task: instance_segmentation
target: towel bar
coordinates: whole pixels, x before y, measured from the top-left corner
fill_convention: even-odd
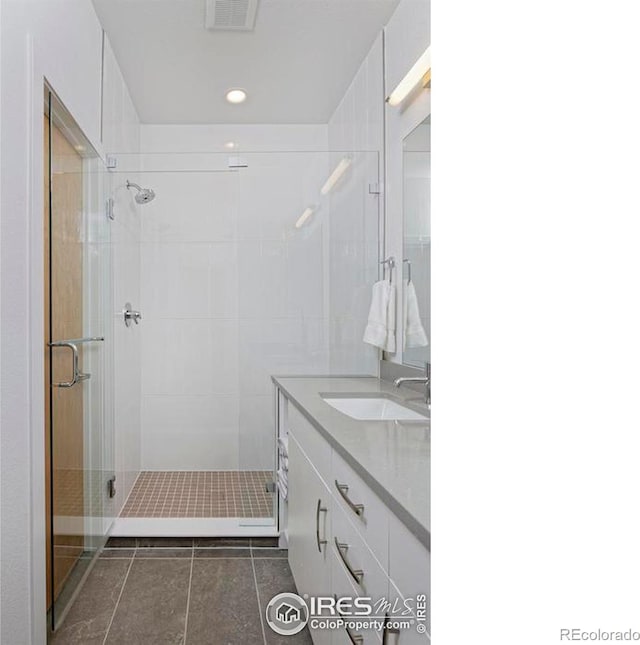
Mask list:
[[[395,262],[395,258],[392,256],[390,256],[384,260],[379,262],[379,264],[384,265],[388,265],[389,271],[389,282],[391,285],[392,281],[393,271],[396,265]],[[384,276],[384,268],[383,270],[383,278]]]
[[[403,259],[403,263],[407,263],[407,282],[410,283],[412,278],[411,277],[411,261],[408,259]]]

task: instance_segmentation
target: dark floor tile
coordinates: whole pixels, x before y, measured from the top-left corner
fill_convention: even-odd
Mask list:
[[[75,601],[64,621],[60,630],[56,631],[51,640],[51,645],[102,645],[108,627],[128,569],[130,564],[130,560],[104,560],[98,559],[88,577],[79,595]]]
[[[125,558],[130,559],[135,554],[135,549],[121,548],[106,548],[101,551],[100,558]]]
[[[279,538],[277,537],[257,537],[251,538],[251,547],[272,548],[278,548]]]
[[[249,548],[204,548],[200,549],[196,548],[194,552],[194,557],[198,559],[213,558],[251,558],[251,552]]]
[[[114,645],[181,645],[183,641],[191,565],[191,559],[160,559],[134,559],[134,560],[111,626],[106,643]]]
[[[269,601],[277,594],[287,592],[297,592],[288,562],[284,559],[255,559],[254,563],[260,604],[260,610],[263,615]],[[272,631],[265,620],[265,634],[268,645],[312,645],[311,637],[307,628],[294,636],[281,636]]]
[[[193,538],[171,537],[152,537],[148,538],[138,538],[138,547],[151,548],[159,547],[170,548],[181,547],[183,548],[192,547],[193,543]]]
[[[195,544],[196,548],[201,547],[213,548],[226,547],[250,547],[250,538],[238,538],[240,537],[232,538],[216,537],[214,538],[195,538]]]
[[[193,560],[193,570],[186,645],[257,645],[263,643],[263,634],[256,593],[252,563],[250,559],[202,559]]]
[[[138,548],[135,554],[136,559],[139,558],[191,558],[194,550],[190,547],[178,548],[156,547],[150,547],[148,548]]]
[[[252,554],[254,558],[275,558],[288,559],[288,550],[284,549],[268,548],[252,548]]]
[[[106,544],[106,548],[135,548],[137,545],[137,538],[133,537],[110,537]]]

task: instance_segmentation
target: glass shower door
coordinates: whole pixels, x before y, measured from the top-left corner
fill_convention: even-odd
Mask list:
[[[110,491],[113,486],[113,437],[110,425],[110,364],[107,350],[111,345],[110,285],[111,263],[110,229],[104,206],[107,184],[105,167],[68,114],[53,95],[49,96],[44,125],[45,137],[45,378],[48,412],[45,442],[48,461],[47,493],[48,505],[47,558],[48,562],[47,595],[53,629],[57,628],[94,557],[105,541],[108,527]]]

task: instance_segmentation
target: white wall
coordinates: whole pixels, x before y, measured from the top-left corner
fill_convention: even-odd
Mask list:
[[[381,204],[380,256],[394,256],[399,264],[393,275],[397,287],[401,284],[401,261],[403,257],[402,174],[402,141],[430,112],[430,91],[424,90],[414,95],[401,107],[391,108],[385,102],[385,98],[430,44],[430,0],[402,0],[381,34],[376,40],[328,124],[329,149],[354,149],[377,150],[380,155],[380,178],[384,208]],[[371,285],[378,275],[370,270],[377,260],[372,253],[360,271],[346,270],[339,257],[349,255],[350,239],[334,232],[332,238],[336,260],[332,264],[331,342],[331,367],[334,372],[376,373],[377,352],[360,350],[358,343],[366,322]],[[402,363],[402,306],[397,307],[397,353],[384,356],[390,361]],[[354,232],[354,237],[362,239],[370,234],[371,222],[364,220],[360,230]],[[398,302],[402,303],[402,292],[398,290]]]
[[[378,350],[361,342],[366,323],[372,287],[378,276],[377,262],[379,253],[378,242],[382,232],[380,225],[383,216],[382,197],[369,194],[359,195],[352,192],[343,200],[338,193],[331,208],[330,283],[330,348],[332,373],[353,374],[378,374]],[[382,184],[384,96],[383,77],[383,37],[380,33],[359,69],[341,101],[336,108],[328,124],[329,150],[368,151],[365,187],[377,177]],[[361,217],[353,217],[359,209]]]
[[[45,608],[44,454],[43,303],[43,161],[43,84],[45,77],[97,150],[104,149],[100,140],[102,31],[90,2],[86,0],[15,2],[3,0],[1,34],[1,108],[1,200],[2,220],[0,258],[1,363],[0,367],[1,427],[0,487],[2,494],[0,509],[0,641],[17,645],[28,643],[44,644],[46,639]]]
[[[403,175],[402,140],[431,113],[431,97],[429,89],[423,89],[410,97],[401,106],[391,107],[385,103],[386,158],[385,163],[385,228],[386,254],[401,259],[403,255]],[[396,86],[430,44],[430,0],[402,0],[385,28],[385,89],[387,96]],[[402,308],[398,307],[397,330],[398,352],[384,357],[393,362],[402,363]]]

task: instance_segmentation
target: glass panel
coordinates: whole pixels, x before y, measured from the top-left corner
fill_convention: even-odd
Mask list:
[[[106,169],[64,108],[49,94],[48,114],[45,118],[45,188],[49,196],[45,217],[47,318],[45,322],[48,359],[46,378],[49,409],[48,437],[49,469],[48,597],[53,629],[58,627],[71,600],[98,550],[103,546],[113,512],[109,505],[108,481],[113,475],[113,437],[110,404],[111,362],[108,354],[111,344],[111,252],[109,224],[105,214]]]
[[[405,279],[404,288],[404,302],[405,318],[403,363],[423,368],[430,360],[430,272],[430,253],[431,249],[430,224],[430,116],[427,119],[410,133],[403,142],[403,169],[404,183],[403,190]],[[407,283],[411,271],[411,286]]]
[[[238,276],[239,398],[239,468],[253,478],[253,488],[246,491],[240,525],[274,526],[278,499],[277,489],[270,493],[265,490],[267,483],[286,485],[287,472],[278,465],[272,375],[377,374],[378,350],[361,342],[370,303],[371,287],[377,276],[379,216],[377,153],[367,152],[290,152],[241,155],[248,166],[240,171],[240,198],[238,228]]]
[[[241,152],[226,153],[185,153],[117,154],[117,170],[111,173],[116,222],[121,209],[135,209],[141,224],[141,325],[135,329],[142,342],[142,475],[136,486],[154,491],[154,501],[131,494],[122,517],[234,518],[237,526],[275,527],[277,492],[267,492],[264,485],[277,482],[272,374],[378,374],[378,350],[361,342],[370,303],[371,287],[378,277],[379,197],[377,193],[378,155],[374,152]],[[143,189],[152,189],[156,197],[136,207],[135,199]],[[176,491],[167,504],[167,490]]]

